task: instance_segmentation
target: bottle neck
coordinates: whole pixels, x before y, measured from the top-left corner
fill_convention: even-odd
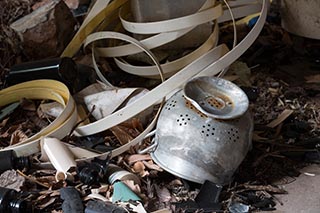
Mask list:
[[[16,199],[12,200],[9,204],[9,208],[11,211],[11,213],[22,213],[26,212],[30,210],[29,207],[29,202],[25,201],[27,200],[21,199]]]
[[[13,160],[14,169],[21,169],[25,168],[29,169],[31,165],[30,158],[28,157],[17,157],[13,159]]]

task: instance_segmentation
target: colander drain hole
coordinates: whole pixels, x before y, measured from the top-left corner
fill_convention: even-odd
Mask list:
[[[213,127],[211,127],[211,124],[205,124],[207,125],[203,125],[202,128],[201,132],[204,136],[208,137],[210,136],[214,136],[215,134],[215,130],[217,130]]]
[[[230,142],[236,142],[240,139],[239,135],[239,131],[238,130],[234,130],[232,127],[230,130],[226,132],[228,136]]]
[[[197,108],[193,106],[190,101],[186,100],[185,105],[186,103],[186,107],[187,107],[198,114],[201,118],[206,118],[209,116],[207,116],[201,112],[197,109],[195,109]]]
[[[169,102],[167,102],[164,108],[166,110],[170,110],[176,106],[177,101],[176,100],[172,100]]]
[[[184,126],[188,124],[188,121],[192,120],[191,119],[189,115],[187,114],[180,114],[179,118],[176,120],[179,125],[180,126],[184,125]]]
[[[206,101],[210,106],[215,108],[220,109],[224,108],[224,107],[226,103],[224,103],[224,101],[214,97],[210,97],[206,99]],[[201,102],[202,106],[203,105],[207,104],[205,102]]]

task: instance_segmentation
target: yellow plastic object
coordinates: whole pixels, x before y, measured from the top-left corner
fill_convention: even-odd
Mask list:
[[[40,151],[39,141],[42,136],[50,136],[55,137],[61,139],[67,135],[72,129],[77,121],[77,112],[74,100],[70,94],[67,86],[62,83],[58,81],[52,80],[34,80],[12,86],[7,88],[0,91],[0,106],[4,106],[11,103],[18,101],[22,98],[44,100],[42,99],[51,100],[58,102],[64,106],[63,112],[51,123],[46,127],[36,134],[29,138],[17,144],[12,145],[7,147],[1,150],[12,149],[16,151],[17,156],[34,154],[36,152]]]

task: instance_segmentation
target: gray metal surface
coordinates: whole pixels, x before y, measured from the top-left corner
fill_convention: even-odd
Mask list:
[[[247,110],[249,105],[249,101],[246,95],[238,86],[227,80],[219,78],[205,76],[192,79],[185,85],[184,90],[185,97],[200,111],[208,116],[215,118],[222,119],[233,119],[238,117],[244,114]]]
[[[231,181],[233,174],[244,158],[250,148],[253,126],[253,122],[249,111],[242,116],[236,119],[228,120],[219,120],[209,117],[198,110],[186,99],[180,90],[167,101],[161,113],[158,121],[155,139],[157,144],[156,148],[151,154],[154,161],[164,169],[171,173],[188,180],[200,183],[203,183],[206,179],[216,183],[225,184]]]

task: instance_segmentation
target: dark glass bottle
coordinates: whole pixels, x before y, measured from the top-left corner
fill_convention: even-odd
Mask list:
[[[21,198],[19,193],[16,191],[12,189],[1,187],[0,188],[0,213],[21,213],[32,212],[30,203],[26,200]]]
[[[0,152],[0,166],[1,164],[0,170],[0,174],[7,170],[12,169],[19,169],[30,168],[31,163],[29,157],[16,157],[15,152],[12,150],[6,150],[8,151],[4,151]]]

